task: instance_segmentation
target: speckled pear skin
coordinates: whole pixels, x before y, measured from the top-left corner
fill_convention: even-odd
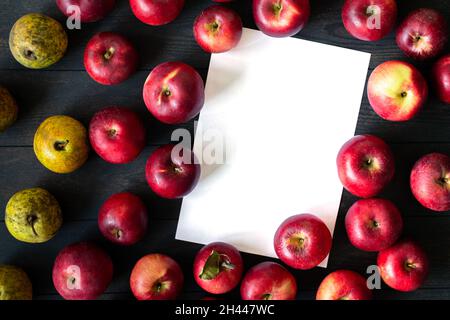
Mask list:
[[[15,100],[7,89],[0,85],[0,133],[4,131],[12,125],[16,121],[18,113],[18,108],[17,104]]]
[[[33,69],[40,69],[48,67],[59,61],[65,54],[68,44],[68,40],[66,32],[60,23],[52,18],[38,13],[32,13],[24,16],[17,20],[10,32],[9,43],[10,49],[15,59],[24,66]]]
[[[6,227],[13,237],[20,241],[31,243],[41,243],[50,240],[60,228],[62,224],[62,216],[59,204],[55,198],[47,190],[40,188],[33,188],[20,191],[13,195],[8,202],[6,208],[5,219]]]
[[[35,134],[33,147],[38,160],[48,169],[56,173],[69,173],[74,171],[83,165],[88,158],[89,148],[87,141],[87,129],[77,120],[68,116],[59,115],[49,117],[41,123]]]
[[[0,300],[32,300],[32,285],[30,280],[27,274],[21,269],[17,267],[9,265],[0,265]]]

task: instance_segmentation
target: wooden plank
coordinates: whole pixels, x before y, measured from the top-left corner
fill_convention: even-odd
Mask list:
[[[100,31],[116,31],[128,36],[135,44],[141,54],[142,59],[140,68],[149,69],[160,62],[170,60],[183,60],[191,63],[194,67],[203,68],[208,60],[208,55],[202,52],[193,39],[192,30],[193,21],[203,8],[211,5],[211,1],[186,1],[186,6],[179,18],[166,26],[156,27],[147,26],[136,19],[132,14],[127,1],[119,1],[119,6],[112,14],[105,19],[97,23],[83,25],[81,30],[70,30],[69,35],[70,48],[64,59],[49,70],[83,70],[82,58],[85,45],[92,35]],[[396,45],[394,39],[394,33],[374,44],[354,39],[347,33],[342,24],[340,12],[342,5],[342,1],[329,1],[312,2],[312,16],[306,27],[295,37],[373,53],[372,67],[388,59],[406,59]],[[64,16],[59,11],[53,1],[21,1],[10,0],[1,2],[4,9],[0,15],[1,22],[0,29],[0,69],[21,69],[20,65],[15,62],[10,54],[7,41],[9,32],[15,21],[21,16],[30,12],[43,12],[64,23]],[[250,0],[241,0],[231,5],[235,9],[239,12],[246,27],[256,28],[252,17]],[[411,1],[404,0],[399,1],[400,17],[404,16],[411,10],[424,5]],[[450,12],[449,2],[438,0],[431,0],[427,2],[427,7],[437,8],[448,16]],[[429,63],[423,63],[424,70],[428,68]],[[9,8],[15,8],[14,12]]]
[[[450,300],[450,290],[437,288],[438,289],[421,289],[411,292],[400,292],[388,289],[376,290],[373,294],[376,300]],[[100,300],[133,300],[134,298],[131,293],[106,293],[99,297]],[[204,292],[197,291],[193,292],[187,292],[185,291],[181,294],[180,299],[187,300],[199,300],[211,296]],[[299,291],[297,297],[298,300],[315,300],[316,291]],[[48,294],[46,295],[38,295],[34,297],[34,299],[41,300],[63,300],[58,294]],[[236,293],[230,298],[239,298],[238,294]],[[222,299],[224,298],[218,295],[217,299]]]
[[[450,300],[450,291],[446,289],[421,289],[411,292],[402,292],[387,289],[383,290],[376,290],[373,294],[374,299],[379,300]],[[133,300],[134,298],[131,293],[106,293],[99,297],[99,300]],[[201,300],[211,296],[204,292],[195,291],[197,292],[184,292],[180,295],[180,299],[187,300]],[[300,291],[297,296],[297,300],[315,300],[316,291],[305,291],[307,292]],[[38,300],[63,300],[57,293],[52,295],[42,295],[33,297]],[[226,296],[232,299],[239,299],[239,295],[237,294]],[[225,298],[221,296],[217,296],[220,304],[220,300]]]
[[[66,175],[60,175],[52,173],[43,167],[37,160],[31,147],[24,148],[4,147],[0,149],[0,181],[7,181],[0,190],[0,206],[4,207],[11,196],[19,190],[37,186],[44,187],[54,194],[62,205],[65,219],[69,221],[88,220],[95,220],[100,206],[112,194],[123,191],[131,191],[141,196],[148,206],[151,216],[158,219],[178,219],[181,200],[166,200],[158,197],[151,191],[146,182],[144,173],[146,160],[155,147],[147,147],[137,159],[128,165],[113,165],[104,161],[92,151],[88,161],[83,167],[73,173]],[[409,175],[414,162],[423,155],[430,152],[441,152],[450,154],[450,144],[392,144],[397,166],[397,172],[393,181],[380,196],[392,200],[399,208],[405,217],[416,216],[438,216],[442,215],[423,208],[414,198],[409,188]],[[341,203],[340,213],[344,214],[357,198],[344,191]]]
[[[91,240],[101,245],[111,256],[114,262],[115,270],[114,281],[106,292],[125,293],[129,291],[128,279],[132,269],[136,261],[143,255],[154,252],[159,252],[167,254],[173,257],[180,263],[185,275],[185,292],[200,291],[192,276],[192,265],[195,254],[201,247],[200,245],[174,240],[177,221],[151,220],[149,230],[142,242],[130,247],[123,247],[111,244],[104,240],[99,231],[95,221],[66,222],[58,234],[47,243],[34,245],[18,242],[10,236],[5,228],[4,223],[0,223],[0,263],[16,264],[27,270],[34,284],[36,294],[55,294],[51,279],[51,272],[54,259],[59,251],[66,245],[80,240]],[[405,234],[415,238],[426,250],[430,258],[431,265],[430,276],[422,288],[450,288],[450,275],[447,271],[450,267],[450,253],[446,249],[450,244],[450,236],[448,232],[450,221],[445,215],[438,217],[410,217],[405,221],[406,229]],[[291,270],[296,277],[301,291],[312,291],[316,290],[322,279],[331,271],[344,268],[357,271],[363,274],[368,266],[376,263],[376,253],[365,253],[352,247],[347,240],[344,231],[341,220],[334,236],[333,247],[328,269],[318,268],[307,271]],[[269,258],[254,255],[243,254],[246,269]],[[229,295],[234,296],[238,295],[237,290]],[[402,294],[389,296],[401,298]]]
[[[21,71],[0,71],[0,81],[9,88],[16,98],[20,107],[19,119],[15,125],[0,135],[0,146],[31,146],[35,131],[41,122],[49,116],[57,114],[65,114],[73,116],[88,126],[90,119],[95,112],[107,106],[114,105],[126,106],[137,112],[145,123],[148,131],[148,145],[168,143],[173,131],[178,128],[186,128],[193,132],[194,125],[193,120],[185,124],[171,126],[163,124],[154,118],[146,108],[142,98],[142,87],[149,72],[141,70],[125,83],[114,87],[103,86],[92,81],[84,71],[66,71],[62,72],[21,70]],[[389,142],[450,142],[450,114],[447,106],[436,100],[433,94],[421,113],[411,121],[399,123],[385,121],[374,113],[368,102],[366,93],[364,92],[356,130],[357,134],[369,133],[377,135]],[[199,72],[206,78],[207,69],[203,69]],[[259,117],[255,115],[255,122]]]

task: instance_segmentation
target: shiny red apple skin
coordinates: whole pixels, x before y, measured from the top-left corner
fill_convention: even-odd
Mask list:
[[[400,25],[397,30],[396,37],[397,44],[404,53],[410,57],[419,60],[423,60],[432,58],[438,55],[444,48],[448,40],[448,26],[445,17],[439,12],[433,9],[425,8],[420,8],[410,13]]]
[[[172,199],[181,198],[187,195],[194,189],[198,182],[200,177],[201,169],[197,159],[191,150],[184,148],[181,157],[176,151],[172,156],[172,152],[177,145],[169,144],[160,147],[153,152],[148,159],[145,170],[146,174],[146,179],[149,185],[154,192],[163,198]]]
[[[204,9],[196,19],[195,19],[193,28],[194,38],[203,50],[209,53],[220,53],[228,51],[237,46],[241,38],[243,26],[240,16],[232,9],[219,5],[215,5]]]
[[[367,286],[366,279],[358,273],[348,270],[339,270],[331,273],[323,279],[316,294],[316,300],[372,300],[372,292]]]
[[[288,37],[296,34],[303,29],[308,21],[310,14],[310,4],[309,0],[285,0],[281,1],[277,0],[253,0],[253,14],[254,20],[259,30],[268,35],[274,37]],[[278,6],[281,2],[281,11]],[[278,10],[279,14],[276,13]]]
[[[432,153],[424,156],[418,160],[413,167],[410,177],[410,187],[415,198],[425,207],[434,211],[442,212],[450,210],[450,157],[446,155],[438,153]]]
[[[342,10],[342,18],[344,26],[349,33],[356,38],[365,41],[376,41],[381,39],[387,35],[394,27],[397,16],[397,4],[395,0],[346,0]],[[378,15],[379,28],[372,23]]]
[[[143,90],[143,98],[148,110],[160,121],[167,124],[178,124],[186,122],[198,115],[203,106],[205,97],[204,94],[204,83],[197,71],[190,66],[181,62],[166,62],[155,67],[151,72],[146,80]]]
[[[148,220],[148,216],[146,206],[138,196],[128,192],[121,192],[113,195],[106,200],[100,209],[98,217],[98,222],[99,228],[104,237],[114,243],[121,245],[131,245],[136,243],[144,237],[147,230]]]
[[[102,249],[91,243],[85,242],[79,242],[68,246],[61,250],[55,260],[53,268],[52,277],[55,288],[62,297],[67,300],[91,300],[95,299],[105,291],[111,282],[113,274],[113,265],[111,259]]]
[[[141,152],[145,146],[146,140],[146,130],[139,116],[134,112],[124,107],[117,107],[108,107],[95,113],[90,122],[89,133],[90,143],[97,154],[103,159],[108,162],[116,164],[124,164],[133,161]]]
[[[328,228],[322,220],[311,214],[298,214],[290,217],[283,222],[276,231],[274,238],[274,248],[277,255],[284,263],[295,269],[307,270],[315,267],[319,264],[326,258],[330,251],[332,243],[332,237]]]
[[[447,54],[439,59],[434,65],[432,73],[436,89],[439,99],[445,103],[450,104],[450,54]]]
[[[84,53],[84,63],[86,71],[93,80],[104,85],[116,85],[126,80],[136,71],[138,63],[138,55],[136,50],[131,42],[121,35],[110,32],[102,32],[95,35],[89,40]]]
[[[244,300],[295,300],[297,293],[297,284],[294,277],[286,268],[279,264],[272,262],[263,262],[248,270],[243,279],[240,288],[241,298]]]
[[[135,16],[142,22],[149,25],[154,26],[159,26],[167,24],[171,22],[177,18],[180,14],[184,6],[184,0],[167,0],[163,1],[159,0],[130,0],[130,6]]]
[[[212,294],[224,294],[234,289],[239,283],[242,277],[243,271],[243,261],[239,251],[233,246],[229,244],[221,242],[214,242],[203,247],[197,254],[194,261],[193,270],[194,278],[199,286],[204,290]],[[212,279],[204,279],[202,276],[206,263],[213,253],[218,254],[222,257],[219,261],[221,263],[225,263],[230,267],[221,267],[219,273]]]
[[[72,6],[78,6],[80,10],[80,18],[81,22],[95,22],[100,20],[104,18],[115,6],[116,0],[56,0],[56,4],[63,14],[69,17],[74,13],[73,10],[67,10]]]
[[[161,254],[148,254],[140,259],[133,268],[130,278],[130,285],[133,295],[139,300],[173,300],[177,298],[182,291],[184,280],[184,276],[182,270],[176,261],[168,256]]]
[[[363,198],[375,197],[393,178],[395,171],[395,164],[394,157],[388,145],[381,139],[372,135],[358,135],[349,140],[341,148],[336,159],[339,177],[345,189],[354,195]]]
[[[396,290],[406,292],[413,291],[419,288],[425,281],[429,271],[429,263],[427,255],[421,247],[416,243],[410,240],[402,240],[391,247],[378,253],[377,264],[383,281],[390,287]]]
[[[345,225],[348,237],[353,246],[364,251],[379,251],[387,248],[394,244],[400,236],[403,229],[403,222],[402,217],[398,209],[391,201],[377,198],[371,199],[361,199],[354,203],[349,209],[345,218]]]
[[[425,79],[420,72],[411,64],[401,61],[392,60],[383,63],[376,67],[369,77],[367,88],[369,102],[373,109],[381,118],[391,121],[407,121],[415,117],[425,104],[428,94],[428,86]]]

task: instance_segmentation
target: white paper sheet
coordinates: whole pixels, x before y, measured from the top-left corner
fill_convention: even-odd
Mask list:
[[[195,153],[201,158],[210,153],[209,149],[222,135],[226,146],[226,160],[224,164],[202,164],[202,176],[197,188],[183,200],[177,231],[176,239],[205,244],[215,241],[223,241],[234,245],[241,251],[275,258],[273,236],[280,223],[289,216],[301,213],[311,213],[320,217],[333,232],[342,193],[342,186],[338,178],[335,160],[341,145],[354,134],[370,58],[370,54],[328,45],[292,38],[275,39],[251,29],[244,29],[242,40],[236,48],[226,53],[212,55],[206,86],[206,101],[199,120],[194,146]],[[320,265],[327,266],[327,258]]]

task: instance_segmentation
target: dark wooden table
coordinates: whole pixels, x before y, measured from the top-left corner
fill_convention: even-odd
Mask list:
[[[17,241],[7,232],[2,213],[0,221],[0,263],[16,264],[24,268],[33,280],[35,299],[59,299],[51,280],[52,265],[58,251],[68,244],[82,240],[93,240],[105,248],[113,258],[115,269],[114,281],[101,299],[131,299],[128,281],[133,264],[143,255],[154,252],[166,253],[178,260],[184,270],[186,281],[182,297],[190,300],[206,296],[194,282],[191,265],[199,245],[174,240],[181,201],[169,201],[158,198],[147,186],[144,176],[144,163],[156,146],[169,142],[173,127],[158,123],[147,111],[141,97],[142,86],[150,70],[157,64],[170,60],[180,60],[192,65],[206,78],[209,56],[198,47],[193,38],[192,31],[193,20],[200,11],[212,3],[208,0],[188,0],[180,17],[169,25],[158,27],[145,26],[133,16],[127,0],[119,0],[117,8],[102,22],[83,25],[81,30],[69,31],[69,49],[62,61],[45,70],[27,70],[14,60],[8,48],[8,36],[13,23],[22,15],[32,12],[46,13],[64,23],[64,18],[52,0],[1,0],[0,5],[0,82],[11,90],[20,105],[20,117],[16,125],[0,136],[0,207],[4,208],[10,196],[21,189],[39,186],[46,188],[57,197],[63,209],[64,226],[52,240],[43,244],[28,244]],[[450,299],[450,216],[446,213],[434,213],[421,207],[413,197],[409,188],[408,179],[411,166],[421,155],[434,151],[450,154],[450,106],[440,103],[431,90],[430,98],[423,111],[414,119],[405,123],[393,123],[384,121],[371,110],[365,93],[362,101],[356,133],[370,133],[378,135],[389,143],[395,153],[397,168],[396,178],[381,196],[392,200],[401,209],[405,222],[405,233],[420,242],[429,254],[431,261],[431,271],[428,279],[421,289],[411,293],[396,292],[384,286],[374,294],[377,299]],[[108,105],[121,105],[130,107],[140,114],[148,129],[148,145],[137,160],[127,165],[110,165],[92,152],[88,161],[80,170],[68,175],[53,174],[39,163],[33,153],[32,143],[35,130],[46,117],[57,114],[71,115],[87,125],[94,112]],[[139,71],[123,84],[113,87],[99,85],[90,79],[83,67],[83,51],[88,40],[98,31],[113,31],[121,33],[130,38],[138,49],[141,59]],[[313,0],[311,21],[296,37],[373,53],[369,72],[381,62],[391,59],[408,60],[397,47],[392,34],[377,43],[368,43],[356,40],[345,31],[339,15],[343,0]],[[98,209],[107,197],[123,190],[134,192],[144,199],[149,209],[150,225],[146,238],[136,245],[124,248],[107,243],[99,232],[96,221]],[[294,273],[298,279],[300,299],[311,299],[324,276],[332,270],[347,268],[364,273],[367,267],[375,263],[376,254],[359,251],[350,245],[342,224],[347,209],[357,199],[344,191],[342,198],[328,269],[317,269]],[[434,7],[450,17],[450,0],[398,0],[401,19],[411,10],[423,6]],[[255,28],[251,12],[251,0],[238,0],[231,6],[239,12],[246,27]],[[262,257],[244,254],[245,264],[249,267],[266,259]],[[430,63],[415,63],[429,79]],[[192,122],[182,126],[193,130]],[[236,289],[229,297],[239,297]]]

